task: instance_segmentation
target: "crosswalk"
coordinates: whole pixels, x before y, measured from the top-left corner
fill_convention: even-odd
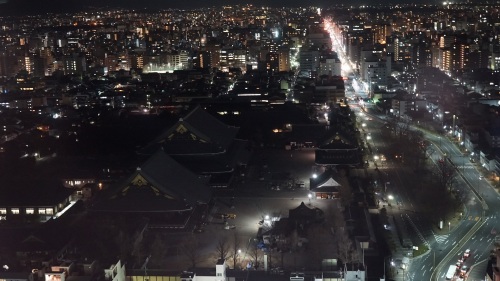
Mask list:
[[[435,239],[437,243],[443,243],[448,239],[449,235],[450,234],[440,235],[434,234]]]

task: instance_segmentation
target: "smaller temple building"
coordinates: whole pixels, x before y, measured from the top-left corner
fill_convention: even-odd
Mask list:
[[[312,197],[318,199],[335,199],[340,198],[341,186],[334,178],[335,174],[334,170],[330,169],[326,169],[325,172],[310,179],[310,189]]]

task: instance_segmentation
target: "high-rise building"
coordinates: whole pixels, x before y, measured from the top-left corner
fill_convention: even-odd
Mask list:
[[[278,50],[279,60],[279,71],[281,72],[285,72],[290,71],[290,49],[288,48],[281,48]]]
[[[452,71],[452,60],[451,55],[450,48],[439,48],[439,69],[444,72],[449,73]]]
[[[63,62],[64,74],[67,75],[80,75],[85,73],[86,71],[86,61],[84,56],[77,54],[70,54],[72,55],[67,55],[63,57]]]
[[[456,41],[456,37],[452,35],[443,34],[440,38],[439,45],[440,48],[447,48],[451,47],[452,44]]]
[[[500,70],[500,44],[495,44],[492,46],[492,50],[488,66],[489,69],[497,71]]]
[[[128,56],[130,56],[131,64],[131,68],[136,69],[142,69],[144,66],[144,61],[143,54],[141,53],[133,53]]]
[[[309,72],[310,77],[312,72],[317,72],[317,71],[319,67],[320,60],[319,51],[318,49],[311,49],[305,50],[301,49],[300,51],[299,58],[300,68],[302,72]]]

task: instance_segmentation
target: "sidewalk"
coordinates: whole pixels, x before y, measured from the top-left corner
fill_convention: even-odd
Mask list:
[[[461,221],[466,218],[466,215],[462,213],[462,216],[460,215],[461,213],[460,212],[456,212],[452,218],[447,221],[443,221],[443,226],[440,230],[439,225],[433,225],[432,228],[433,232],[437,235],[445,235],[450,233],[454,231],[459,224],[461,224]]]
[[[399,280],[410,280],[407,278],[403,278],[403,273],[406,273],[411,264],[411,260],[408,254],[412,254],[412,250],[403,246],[408,237],[404,228],[404,224],[401,222],[399,210],[397,206],[389,206],[389,202],[380,201],[378,207],[379,213],[385,208],[387,216],[387,221],[388,225],[386,227],[387,230],[384,235],[391,252],[391,260],[388,260],[386,275],[386,279]],[[367,176],[377,181],[377,186],[382,186],[380,196],[385,197],[386,195],[384,186],[387,179],[384,176],[384,172],[371,165],[369,169],[365,169]]]

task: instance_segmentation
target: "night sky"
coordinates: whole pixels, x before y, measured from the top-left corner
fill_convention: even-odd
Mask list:
[[[257,6],[266,6],[277,7],[284,6],[288,7],[313,6],[327,7],[333,4],[369,4],[386,3],[389,1],[379,0],[308,0],[307,1],[301,0],[190,0],[186,1],[176,0],[0,0],[0,13],[5,15],[12,14],[27,14],[51,12],[71,12],[83,10],[87,7],[103,7],[116,8],[114,7],[141,9],[142,8],[158,9],[177,8],[184,9],[208,7],[251,3]],[[418,4],[422,3],[437,4],[436,0],[399,0],[392,2],[403,3],[414,3]],[[6,1],[6,4],[1,4]]]

